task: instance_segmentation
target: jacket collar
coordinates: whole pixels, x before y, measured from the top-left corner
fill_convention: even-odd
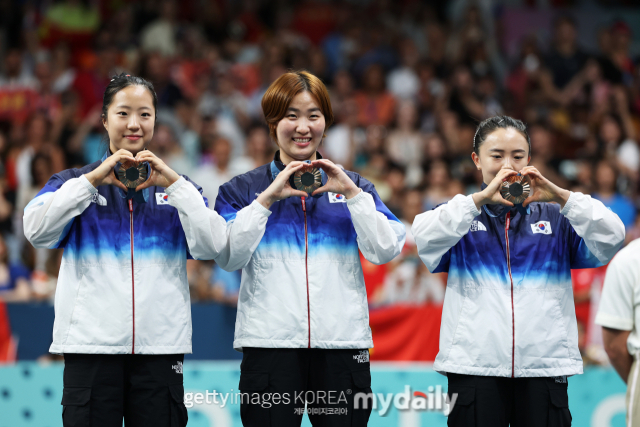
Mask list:
[[[121,188],[117,188],[119,195],[124,199],[131,199],[138,203],[147,203],[149,196],[149,188],[146,188],[140,191],[136,191],[135,189],[130,189],[125,193]],[[112,155],[110,148],[109,147],[102,157],[100,162],[104,162],[108,157]]]

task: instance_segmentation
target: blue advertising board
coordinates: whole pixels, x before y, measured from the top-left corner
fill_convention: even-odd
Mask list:
[[[375,394],[376,407],[372,411],[369,427],[446,427],[445,402],[435,395],[446,392],[446,378],[433,371],[430,364],[410,363],[372,363],[372,388]],[[34,362],[20,362],[0,368],[0,427],[17,427],[26,426],[48,427],[61,426],[61,404],[63,363],[53,363],[45,365]],[[239,405],[231,396],[223,405],[222,396],[230,396],[238,393],[239,361],[197,361],[187,360],[184,365],[185,403],[189,406],[189,427],[241,427]],[[569,378],[569,403],[574,426],[587,427],[623,427],[625,418],[624,402],[626,386],[612,368],[587,368],[584,374]],[[432,409],[415,408],[412,402],[415,392],[421,392],[428,396],[434,396]],[[310,423],[305,415],[303,426],[309,427]],[[215,390],[217,399],[214,404],[212,395]]]

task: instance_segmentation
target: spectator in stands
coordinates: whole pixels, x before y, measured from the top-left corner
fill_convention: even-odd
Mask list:
[[[554,39],[551,48],[544,61],[552,76],[554,86],[561,90],[579,73],[581,72],[586,63],[588,56],[581,48],[578,44],[576,23],[568,14],[557,18],[554,23]]]
[[[625,227],[630,227],[635,221],[636,210],[629,198],[619,193],[616,188],[616,184],[618,179],[618,173],[614,165],[610,162],[606,160],[602,160],[597,163],[594,174],[595,182],[594,198],[601,201],[620,217]]]
[[[392,94],[385,90],[384,70],[380,64],[372,64],[367,67],[363,77],[363,88],[354,95],[354,99],[357,105],[359,114],[358,121],[361,126],[378,125],[386,126],[390,125],[395,115],[396,107],[396,101]]]
[[[28,269],[23,265],[17,262],[10,262],[8,256],[8,249],[2,236],[0,236],[0,301],[9,302],[27,302],[31,300],[32,296],[32,292],[30,280],[31,275]]]

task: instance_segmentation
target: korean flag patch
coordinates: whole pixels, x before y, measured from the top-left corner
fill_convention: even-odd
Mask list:
[[[158,205],[167,205],[169,204],[168,199],[168,195],[165,193],[155,193],[157,204]]]
[[[328,192],[329,202],[332,203],[346,203],[346,198],[344,195],[336,193]]]
[[[540,234],[548,234],[546,235],[552,234],[552,230],[550,224],[550,222],[546,221],[539,221],[534,224],[531,224],[533,234],[539,233]]]

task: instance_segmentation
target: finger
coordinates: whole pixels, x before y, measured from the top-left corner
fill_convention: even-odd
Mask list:
[[[318,159],[311,162],[313,165],[314,163],[323,164],[329,165],[336,166],[331,160],[327,159]]]
[[[116,155],[123,155],[121,154],[127,155],[131,157],[134,157],[132,153],[129,151],[125,149],[121,149],[117,151],[113,154]]]
[[[301,165],[308,165],[304,162],[298,161],[291,161],[285,168],[285,170],[300,166]]]
[[[505,169],[500,171],[487,187],[487,192],[494,193],[498,191],[502,185],[503,181],[504,183],[508,177],[517,173],[514,171],[510,171]]]
[[[123,184],[118,180],[114,181],[115,186],[116,186],[121,189],[126,193],[127,193],[129,189]]]
[[[499,176],[500,176],[503,181],[507,178],[518,174],[519,173],[512,169],[501,169],[498,175]]]
[[[110,177],[108,177],[106,181],[108,181],[106,183],[110,185],[113,185],[123,190],[125,193],[128,192],[128,188],[121,182],[116,178]]]
[[[149,187],[153,184],[153,180],[155,172],[154,168],[150,168],[150,172],[148,178],[141,184],[136,187],[136,192],[144,189]]]
[[[134,157],[129,153],[127,152],[122,152],[124,153],[117,152],[117,153],[110,157],[109,160],[113,161],[114,165],[119,162],[119,163],[123,163],[125,161],[130,161],[135,163],[136,161]]]
[[[122,163],[126,161],[130,161],[135,162],[135,159],[125,154],[117,154],[117,153],[108,158],[102,163],[107,166],[105,167],[111,168],[115,167],[117,163]]]
[[[332,162],[326,159],[322,159],[320,160],[316,160],[311,162],[312,167],[318,167],[322,169],[326,172],[336,172],[336,169],[339,169],[337,165],[336,165]]]
[[[536,169],[535,168],[533,169],[527,170],[522,172],[521,174],[524,176],[532,176],[538,178],[543,179],[543,177],[540,172]]]
[[[291,189],[291,190],[288,197],[293,196],[303,197],[307,197],[310,195],[307,193],[299,190],[293,189]]]
[[[533,196],[526,198],[525,200],[522,204],[523,207],[527,207],[530,203],[537,201],[537,198]]]
[[[502,199],[498,199],[497,202],[499,204],[505,205],[509,207],[513,207],[514,205],[513,203],[501,198]]]
[[[158,157],[150,151],[147,150],[139,152],[136,156],[136,159],[139,161],[143,161],[143,159],[158,159]]]
[[[305,163],[301,163],[297,165],[290,168],[286,168],[277,176],[279,177],[282,175],[288,181],[289,177],[293,174],[299,170],[304,169],[306,165]]]
[[[325,185],[324,185],[315,190],[311,195],[314,196],[318,194],[324,193],[327,192],[332,191],[332,190],[329,186]]]
[[[155,163],[160,160],[157,156],[156,156],[151,153],[147,152],[143,154],[139,153],[136,157],[136,161],[140,162],[144,162]]]
[[[290,185],[288,180],[286,180],[281,193],[285,198],[288,197],[294,196],[307,197],[308,195],[309,194],[305,192],[300,190],[295,189]]]

